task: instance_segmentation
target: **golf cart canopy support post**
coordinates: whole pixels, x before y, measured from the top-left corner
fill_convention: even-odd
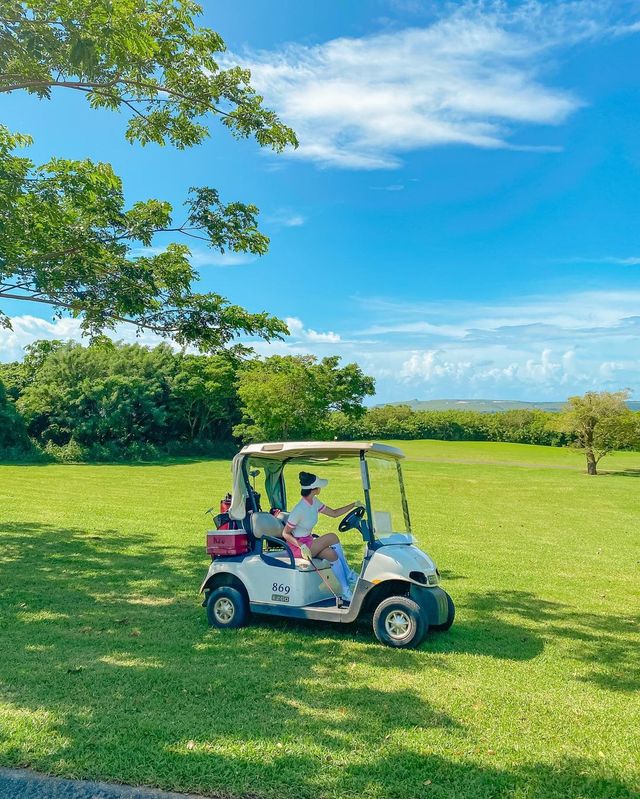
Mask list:
[[[361,462],[363,485],[369,518],[371,513],[369,494],[368,470],[366,466],[366,458],[368,454],[398,462],[405,457],[402,451],[392,446],[371,442],[346,442],[331,441],[327,442],[291,442],[252,444],[246,446],[233,458],[232,469],[233,488],[232,493],[232,504],[229,512],[232,519],[243,520],[246,514],[246,500],[249,496],[249,484],[246,465],[249,458],[253,461],[263,460],[271,462],[281,462],[282,470],[287,462],[299,458],[310,460],[317,459],[319,463],[346,456],[359,457]],[[271,480],[275,479],[272,473]]]
[[[362,483],[364,492],[365,504],[367,516],[369,523],[366,527],[367,535],[366,533],[365,539],[370,545],[373,541],[373,526],[372,522],[373,518],[371,505],[370,490],[370,482],[368,466],[365,456],[365,452],[361,449],[360,454],[360,462]]]

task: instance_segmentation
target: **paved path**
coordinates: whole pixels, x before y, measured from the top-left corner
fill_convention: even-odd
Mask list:
[[[172,793],[151,789],[84,781],[62,779],[38,774],[29,770],[0,768],[0,799],[201,799],[192,795]]]

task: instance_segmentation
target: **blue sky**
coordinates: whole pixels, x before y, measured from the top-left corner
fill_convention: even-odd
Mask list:
[[[228,45],[227,61],[250,65],[257,88],[299,135],[299,151],[277,156],[260,150],[254,142],[235,142],[216,122],[206,144],[185,152],[126,144],[123,115],[89,110],[81,96],[60,89],[49,104],[20,94],[2,97],[3,123],[36,137],[30,154],[37,162],[53,155],[109,161],[124,180],[129,201],[158,196],[179,206],[191,185],[214,185],[226,200],[253,201],[261,208],[261,226],[272,239],[269,255],[257,260],[241,257],[221,258],[203,248],[192,250],[204,286],[254,310],[267,310],[290,320],[291,337],[279,344],[256,343],[257,352],[336,354],[357,362],[377,379],[377,401],[443,397],[554,400],[591,389],[640,388],[640,2],[453,3],[388,0],[322,3],[236,1],[206,3],[202,22],[220,31]],[[44,308],[16,302],[9,307],[15,332],[0,332],[0,360],[19,358],[21,346],[38,337],[79,337],[75,320],[54,321]],[[134,332],[119,328],[118,337],[132,340]]]

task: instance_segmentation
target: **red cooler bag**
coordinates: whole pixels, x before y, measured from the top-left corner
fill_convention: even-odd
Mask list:
[[[207,533],[207,553],[212,556],[231,556],[244,554],[249,551],[248,537],[246,532],[241,529],[220,529],[215,531],[211,531]]]

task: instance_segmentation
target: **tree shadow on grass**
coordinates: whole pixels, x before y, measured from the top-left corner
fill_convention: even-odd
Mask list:
[[[566,604],[541,598],[530,592],[518,591],[475,594],[468,597],[468,608],[474,613],[487,618],[489,628],[504,616],[526,620],[528,634],[542,641],[565,640],[572,643],[571,657],[589,668],[587,673],[578,678],[608,690],[633,692],[640,689],[640,671],[638,659],[640,616],[625,616],[584,612]]]
[[[640,477],[640,469],[631,468],[618,471],[608,471],[600,472],[600,474],[605,476],[620,477]]]
[[[505,767],[480,765],[461,753],[456,757],[448,758],[434,754],[421,754],[401,748],[390,752],[385,750],[372,763],[347,768],[345,777],[357,790],[364,792],[372,786],[385,786],[386,790],[378,795],[391,797],[406,796],[442,797],[484,799],[523,797],[530,799],[601,797],[609,799],[632,799],[634,792],[631,785],[609,775],[602,768],[602,774],[594,773],[593,764],[575,759],[566,759],[562,767],[554,767],[546,763],[535,763]],[[500,753],[496,752],[496,759],[500,761]]]
[[[0,758],[9,765],[29,765],[51,772],[210,793],[305,799],[334,795],[409,798],[424,794],[429,779],[435,796],[513,797],[630,796],[630,789],[620,780],[586,775],[591,765],[568,761],[562,771],[546,765],[485,768],[471,761],[464,724],[398,683],[403,673],[449,668],[447,654],[471,651],[499,658],[535,657],[553,626],[564,628],[569,608],[521,593],[473,596],[467,609],[477,616],[454,626],[448,634],[431,637],[420,651],[394,651],[375,644],[370,632],[268,619],[236,631],[208,630],[195,594],[205,567],[201,549],[160,546],[151,532],[125,535],[109,529],[87,531],[41,524],[0,524],[0,629],[9,633],[11,647],[0,660],[4,729],[0,736]],[[455,753],[450,757],[414,751],[421,739]]]
[[[395,652],[336,629],[307,630],[258,624],[236,631],[207,630],[204,612],[197,604],[197,587],[203,572],[202,551],[190,547],[183,551],[157,545],[150,533],[123,536],[110,529],[90,532],[41,524],[0,524],[2,551],[0,562],[0,625],[11,637],[11,657],[0,658],[0,681],[4,702],[0,758],[9,765],[27,765],[53,772],[196,790],[222,790],[233,784],[238,793],[274,791],[318,774],[318,762],[311,756],[302,758],[305,774],[299,774],[293,755],[277,769],[268,764],[281,760],[277,743],[304,740],[310,749],[321,740],[323,752],[347,761],[353,747],[388,739],[408,728],[453,734],[461,725],[411,691],[384,679],[389,669],[420,668],[427,658],[415,652]],[[375,668],[375,684],[363,683],[361,669]],[[199,747],[205,753],[202,766],[196,758]]]

